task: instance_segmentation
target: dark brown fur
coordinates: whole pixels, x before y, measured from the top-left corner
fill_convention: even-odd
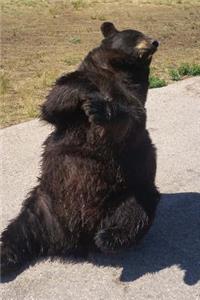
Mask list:
[[[146,128],[146,112],[144,107],[148,88],[149,67],[152,55],[157,47],[156,43],[141,33],[131,30],[118,32],[112,23],[104,23],[101,28],[105,38],[100,46],[89,53],[80,66],[77,71],[65,75],[58,79],[42,107],[41,118],[55,126],[54,130],[44,143],[44,150],[42,163],[41,174],[38,184],[25,201],[18,217],[8,225],[1,238],[1,252],[2,274],[7,274],[18,269],[26,262],[38,257],[50,255],[61,255],[78,251],[84,253],[93,246],[104,252],[112,252],[135,243],[146,233],[152,223],[159,198],[159,194],[155,186],[156,159],[155,150]],[[147,45],[145,49],[138,49],[137,45],[143,40]]]

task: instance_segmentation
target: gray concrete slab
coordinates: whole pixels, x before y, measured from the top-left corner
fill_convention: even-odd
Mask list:
[[[106,299],[121,300],[131,299],[144,300],[148,299],[185,300],[200,299],[200,160],[200,77],[179,82],[160,89],[150,90],[147,107],[148,113],[148,127],[158,150],[158,161],[157,184],[163,194],[155,223],[149,233],[140,245],[135,249],[131,249],[115,256],[91,255],[88,262],[64,263],[57,261],[52,262],[48,260],[40,262],[21,273],[14,281],[1,284],[1,294],[3,299],[40,299],[95,300]],[[41,150],[41,145],[51,128],[40,123],[37,119],[1,130],[1,168],[2,166],[0,189],[1,199],[1,230],[18,213],[23,199],[36,181],[36,177],[39,173],[39,165]]]

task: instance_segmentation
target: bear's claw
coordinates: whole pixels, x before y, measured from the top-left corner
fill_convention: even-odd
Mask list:
[[[83,104],[83,108],[85,112],[85,113],[88,117],[90,122],[92,123],[92,122],[99,125],[102,124],[104,124],[110,121],[112,113],[111,112],[111,108],[108,101],[102,100],[88,100]]]

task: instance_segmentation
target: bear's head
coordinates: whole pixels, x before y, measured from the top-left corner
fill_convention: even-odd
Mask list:
[[[118,31],[115,27],[113,23],[108,22],[104,22],[101,26],[101,31],[105,39],[102,42],[102,47],[106,50],[111,51],[117,55],[127,60],[127,62],[132,63],[144,64],[149,65],[151,61],[153,55],[156,51],[159,45],[158,41],[151,38],[138,31],[129,29],[128,30]]]

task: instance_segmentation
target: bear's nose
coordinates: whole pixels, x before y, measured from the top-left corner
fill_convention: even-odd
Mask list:
[[[153,40],[152,43],[153,46],[157,48],[159,46],[159,42],[157,40]]]

